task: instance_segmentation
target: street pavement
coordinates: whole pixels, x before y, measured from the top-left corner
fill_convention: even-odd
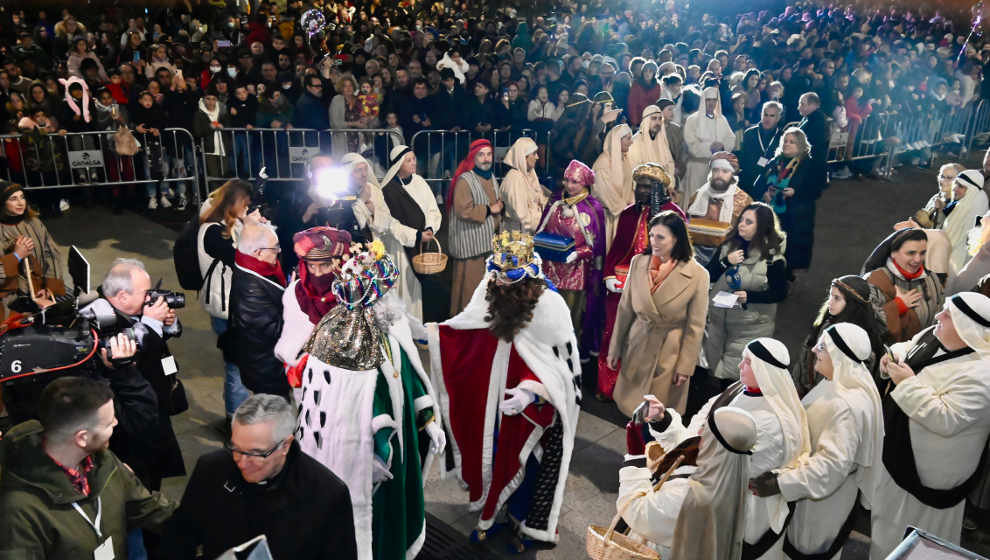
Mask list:
[[[786,301],[779,306],[776,335],[791,348],[793,357],[825,295],[831,278],[857,272],[874,245],[891,231],[891,225],[920,208],[935,187],[935,170],[900,170],[891,181],[857,180],[834,182],[819,202],[813,268],[794,285]],[[581,414],[560,523],[560,542],[555,549],[527,552],[517,557],[544,559],[583,559],[585,534],[588,524],[607,525],[614,513],[618,487],[617,473],[624,452],[625,438],[621,416],[596,402]],[[75,208],[68,215],[45,222],[62,248],[74,243],[92,263],[94,287],[101,279],[111,261],[118,256],[142,259],[154,281],[163,278],[162,287],[179,290],[170,252],[177,232],[136,213],[113,214],[105,207]],[[207,316],[192,293],[187,293],[187,307],[178,313],[185,331],[180,339],[170,342],[189,400],[190,410],[172,419],[190,473],[199,455],[221,447],[224,410],[222,395],[223,366]],[[452,530],[462,535],[465,543],[478,515],[467,511],[467,495],[453,478],[442,479],[436,471],[428,479],[426,491],[427,509],[434,526],[449,537]],[[476,546],[473,553],[454,552],[454,548],[427,545],[429,558],[477,558],[504,555],[509,542],[500,536],[485,545],[489,555]],[[855,531],[842,556],[845,560],[867,558],[867,538]],[[984,532],[964,535],[964,544],[984,554],[990,553],[990,538]],[[167,479],[162,488],[173,500],[181,497],[186,478]]]

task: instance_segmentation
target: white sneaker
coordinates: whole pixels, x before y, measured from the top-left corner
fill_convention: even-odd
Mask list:
[[[158,207],[157,199],[154,197],[150,197],[148,202],[147,209],[150,210],[156,210]]]
[[[171,208],[172,204],[169,202],[168,198],[164,195],[161,196],[160,206],[163,208]]]
[[[62,198],[64,199],[60,199],[59,204],[59,208],[61,212],[66,212],[70,210],[71,206],[67,199]]]
[[[181,195],[183,196],[180,196],[178,201],[177,208],[178,211],[182,211],[186,210],[187,206],[187,199],[185,195]]]

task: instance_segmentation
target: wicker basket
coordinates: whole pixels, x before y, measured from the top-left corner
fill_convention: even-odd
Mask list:
[[[641,491],[629,497],[613,518],[608,528],[592,524],[587,528],[586,537],[586,551],[592,560],[660,560],[660,556],[656,551],[644,544],[628,536],[615,532],[616,525],[631,502],[645,495],[647,491]]]
[[[437,252],[430,252],[424,253],[423,249],[425,242],[420,244],[420,252],[412,258],[412,267],[417,274],[428,275],[436,274],[441,272],[446,268],[448,257],[444,254],[440,245],[439,241],[433,238],[437,245]]]

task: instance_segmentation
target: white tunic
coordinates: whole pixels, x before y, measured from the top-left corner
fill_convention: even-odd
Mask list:
[[[673,541],[674,531],[680,510],[689,489],[688,476],[696,470],[696,466],[681,466],[673,474],[679,478],[670,478],[657,492],[652,490],[651,472],[647,468],[628,466],[619,470],[620,483],[616,508],[620,508],[639,491],[647,491],[646,495],[639,499],[632,500],[622,514],[622,518],[634,533],[649,540],[664,559],[668,557]]]
[[[757,441],[750,459],[750,467],[749,478],[754,478],[765,472],[782,467],[785,461],[784,436],[780,421],[769,404],[764,398],[741,393],[728,404],[748,411],[756,421],[757,433]],[[689,425],[685,427],[679,413],[672,409],[666,409],[673,418],[665,432],[658,433],[650,429],[651,433],[664,449],[671,449],[683,440],[700,434],[701,429],[707,420],[711,408],[719,395],[711,398],[700,411],[693,416]],[[746,513],[747,517],[745,539],[746,543],[755,544],[770,528],[769,509],[765,502],[773,498],[762,498],[750,493],[746,493]],[[770,560],[782,558],[783,539],[779,539],[775,545],[760,558]]]
[[[914,456],[921,484],[934,489],[948,489],[956,487],[966,481],[976,469],[990,433],[990,358],[973,353],[926,367],[914,377],[903,381],[889,394],[908,416]],[[886,557],[902,539],[907,526],[912,525],[956,544],[960,543],[965,500],[950,508],[938,509],[925,505],[895,483],[885,469],[883,473],[872,513],[871,559],[880,560]],[[904,355],[913,342],[894,345],[895,354]]]
[[[859,446],[866,429],[862,417],[872,409],[867,401],[855,411],[846,399],[838,397],[831,381],[823,379],[801,401],[806,407],[813,453],[799,468],[782,471],[777,478],[783,496],[790,502],[799,501],[787,530],[787,537],[797,550],[805,554],[818,554],[827,551],[844,524],[855,503],[858,493],[856,476],[851,476],[857,467],[855,460]]]
[[[310,337],[315,326],[310,320],[308,315],[302,311],[297,299],[295,289],[300,279],[295,278],[288,286],[283,293],[282,301],[283,305],[283,327],[279,339],[275,345],[274,352],[277,358],[289,366],[294,366],[299,362],[300,352]]]
[[[680,183],[682,194],[681,206],[686,208],[694,194],[707,180],[709,162],[712,154],[711,144],[715,142],[721,142],[727,151],[732,149],[735,143],[735,136],[727,120],[720,114],[713,118],[708,118],[703,108],[686,118],[683,129],[684,140],[690,157],[687,162],[685,175]]]

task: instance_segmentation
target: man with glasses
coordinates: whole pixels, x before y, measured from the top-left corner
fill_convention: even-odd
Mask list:
[[[326,130],[330,128],[329,113],[325,101],[323,81],[317,75],[311,75],[304,78],[305,91],[298,100],[295,108],[294,117],[292,125],[297,128],[305,128],[321,130]]]
[[[262,534],[266,536],[273,557],[300,560],[335,558],[352,559],[357,557],[352,508],[348,488],[334,473],[302,451],[294,436],[297,420],[292,407],[285,399],[274,395],[256,394],[245,401],[234,414],[231,437],[224,450],[213,451],[200,458],[186,488],[182,501],[169,526],[167,558],[193,558],[198,547],[202,547],[205,558],[215,558],[228,549]]]
[[[225,358],[239,366],[244,386],[255,393],[267,393],[288,397],[289,389],[282,363],[274,354],[274,347],[280,336],[283,324],[283,309],[282,298],[287,281],[279,261],[280,247],[275,231],[269,224],[248,224],[244,228],[238,243],[231,283],[229,310],[229,329],[221,341]]]

